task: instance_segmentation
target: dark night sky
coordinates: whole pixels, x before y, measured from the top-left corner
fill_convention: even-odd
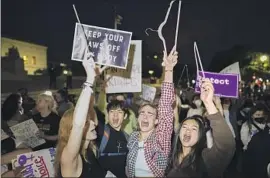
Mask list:
[[[145,50],[152,52],[162,52],[162,43],[159,39],[156,33],[151,33],[149,37],[145,35],[144,30],[149,27],[156,29],[163,20],[170,1],[166,0],[109,0],[105,1],[99,0],[75,1],[67,0],[63,1],[9,0],[3,0],[1,5],[2,31],[2,36],[4,36],[48,46],[48,60],[70,62],[73,35],[76,19],[72,6],[74,1],[82,23],[104,27],[113,28],[113,3],[118,4],[117,9],[118,13],[124,18],[119,29],[130,31],[135,35],[137,39],[142,39],[147,47]],[[270,52],[270,0],[183,0],[181,13],[179,41],[178,49],[180,53],[180,63],[186,63],[194,65],[193,48],[193,43],[195,39],[199,46],[201,57],[206,68],[216,52],[228,49],[237,44],[247,45],[258,51],[265,52]],[[175,27],[178,4],[175,3],[169,20],[164,30],[164,35],[167,40],[167,46],[168,50],[172,47],[174,40]]]

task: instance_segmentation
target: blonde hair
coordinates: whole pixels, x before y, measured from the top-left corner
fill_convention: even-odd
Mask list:
[[[55,173],[56,176],[59,176],[60,170],[61,157],[62,155],[63,150],[67,144],[69,139],[73,124],[73,120],[74,108],[71,108],[65,112],[60,122],[58,134],[58,143],[56,149],[56,156],[54,165]],[[80,147],[80,153],[85,161],[88,162],[87,155],[87,149],[84,149],[85,140],[86,134],[90,125],[90,121],[95,121],[93,122],[97,123],[97,117],[93,105],[94,107],[94,96],[91,96],[87,117],[84,128],[82,141]],[[95,154],[96,151],[96,147],[94,141],[90,141],[90,143],[88,149],[92,149]]]
[[[47,93],[43,93],[38,96],[38,100],[45,100],[46,102],[47,104],[48,102],[48,109],[53,112],[57,114],[56,107],[57,109],[57,104],[52,95],[46,94]]]

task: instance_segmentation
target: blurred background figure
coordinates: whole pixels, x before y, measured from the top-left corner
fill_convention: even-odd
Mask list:
[[[18,91],[19,95],[20,94],[22,98],[22,106],[24,110],[24,112],[26,115],[30,115],[29,114],[31,111],[35,106],[35,100],[28,95],[28,91],[27,88],[20,88]]]
[[[69,99],[68,90],[64,88],[65,89],[62,89],[58,90],[55,94],[55,99],[57,103],[57,107],[56,109],[59,116],[62,117],[65,112],[71,108],[74,107],[73,103],[69,101]]]

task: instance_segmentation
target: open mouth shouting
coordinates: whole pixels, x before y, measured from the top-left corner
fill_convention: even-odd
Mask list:
[[[149,122],[147,121],[142,121],[141,123],[141,127],[147,128],[149,126]]]
[[[189,142],[191,139],[191,135],[189,134],[184,134],[183,139],[184,142]]]
[[[113,121],[113,125],[117,125],[119,123],[119,119],[117,118],[113,118],[112,121]]]

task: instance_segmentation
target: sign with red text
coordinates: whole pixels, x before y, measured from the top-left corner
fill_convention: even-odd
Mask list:
[[[215,91],[215,95],[221,97],[234,98],[238,98],[238,83],[239,81],[238,76],[240,75],[236,74],[224,74],[209,72],[204,72],[205,78],[210,80],[212,83],[214,87]],[[196,85],[195,88],[195,92],[198,93],[200,92],[200,87],[199,85],[203,77],[202,73],[200,70],[197,75]]]
[[[44,177],[48,178],[51,177],[55,177],[54,172],[54,165],[56,150],[55,148],[48,148],[50,149],[45,149],[34,152],[26,153],[17,156],[17,160],[13,163],[14,168],[18,167],[22,168],[21,175],[21,177]]]
[[[122,93],[137,92],[141,92],[142,74],[141,75],[142,48],[142,44],[140,40],[132,40],[131,43],[130,47],[128,60],[128,64],[126,69],[110,68],[106,69],[105,73],[106,75],[106,79],[110,79],[107,82],[106,93]]]

